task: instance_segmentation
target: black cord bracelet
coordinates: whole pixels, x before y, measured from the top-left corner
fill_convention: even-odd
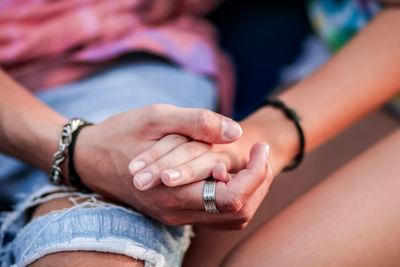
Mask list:
[[[303,130],[300,124],[300,119],[296,112],[292,109],[288,108],[283,102],[277,99],[271,100],[267,99],[263,101],[264,102],[260,105],[261,107],[266,106],[272,106],[279,109],[283,111],[286,117],[294,123],[297,130],[298,131],[299,141],[300,146],[299,147],[299,152],[293,160],[292,163],[287,166],[282,170],[285,171],[289,171],[294,169],[298,167],[302,161],[304,157],[305,143],[305,139]]]
[[[70,184],[86,192],[90,192],[91,190],[84,185],[83,184],[80,177],[76,171],[73,158],[74,151],[77,138],[80,132],[84,127],[89,126],[94,124],[87,122],[84,121],[83,124],[79,125],[76,130],[72,133],[71,137],[71,141],[69,146],[68,149],[68,157],[69,161],[68,162],[69,180]]]

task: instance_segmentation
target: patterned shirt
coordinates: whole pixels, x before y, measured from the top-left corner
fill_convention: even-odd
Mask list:
[[[310,0],[308,3],[308,10],[312,25],[316,33],[328,48],[331,52],[335,52],[341,48],[345,44],[373,18],[378,13],[381,8],[381,5],[373,1],[367,0]],[[400,95],[391,100],[388,106],[400,117]]]
[[[348,41],[361,29],[362,29],[379,10],[380,8],[378,4],[372,1],[366,0],[310,0],[308,3],[308,10],[312,25],[315,31],[320,38],[331,51],[335,52]]]
[[[220,110],[225,113],[230,113],[233,96],[233,69],[230,60],[218,47],[216,30],[208,23],[200,17],[214,7],[220,0],[55,0],[0,0],[0,66],[15,79],[32,92],[75,81],[111,63],[113,59],[125,53],[136,51],[147,52],[165,57],[190,71],[210,76],[218,82],[220,93]]]

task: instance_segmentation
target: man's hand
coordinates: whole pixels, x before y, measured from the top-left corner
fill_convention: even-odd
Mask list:
[[[186,211],[187,207],[182,206],[183,203],[176,202],[176,200],[189,194],[192,189],[185,187],[183,194],[180,190],[173,190],[161,186],[150,192],[141,192],[134,187],[128,168],[130,160],[143,151],[147,149],[158,140],[168,134],[175,133],[208,143],[228,143],[236,140],[243,134],[239,124],[221,115],[207,110],[178,108],[168,105],[160,104],[150,106],[116,115],[96,125],[88,127],[82,130],[76,144],[74,159],[77,171],[86,186],[110,199],[130,205],[148,215],[170,224],[177,224],[166,218],[175,216],[178,209]],[[169,210],[171,214],[165,215],[159,212]],[[201,189],[196,197],[201,197]],[[201,199],[198,205],[202,204]],[[174,206],[176,211],[172,211]]]

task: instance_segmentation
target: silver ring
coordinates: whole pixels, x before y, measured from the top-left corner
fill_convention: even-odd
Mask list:
[[[219,211],[216,205],[215,193],[216,191],[216,181],[206,181],[203,188],[203,203],[206,211],[210,213],[218,213]]]

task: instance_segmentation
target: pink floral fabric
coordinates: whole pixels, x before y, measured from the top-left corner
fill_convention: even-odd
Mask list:
[[[188,70],[207,75],[216,79],[220,90],[220,110],[227,115],[231,111],[233,95],[233,69],[230,60],[218,47],[216,30],[200,16],[212,8],[219,0],[74,0],[0,0],[0,66],[20,83],[30,90],[35,91],[75,81],[111,63],[113,59],[125,53],[133,51],[143,51],[166,57]]]

